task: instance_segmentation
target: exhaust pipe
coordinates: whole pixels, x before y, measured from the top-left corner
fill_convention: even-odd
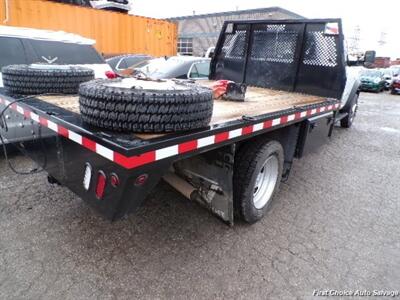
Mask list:
[[[163,179],[170,185],[188,199],[193,200],[194,193],[196,190],[194,187],[184,180],[175,174],[171,172],[169,172],[163,176]]]

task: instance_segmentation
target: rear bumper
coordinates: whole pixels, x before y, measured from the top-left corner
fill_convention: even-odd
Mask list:
[[[360,90],[365,91],[379,91],[381,88],[381,86],[377,84],[366,83],[362,83],[360,86]]]
[[[0,126],[0,132],[5,139],[7,144],[13,145],[33,160],[60,184],[68,188],[108,219],[115,220],[135,211],[164,174],[170,167],[172,160],[164,160],[133,169],[128,169],[91,150],[89,146],[90,142],[85,146],[76,142],[76,138],[88,141],[77,133],[73,133],[67,138],[54,130],[56,123],[48,119],[39,116],[32,112],[29,113],[30,117],[37,116],[36,121],[27,117],[29,111],[22,108],[21,103],[12,106],[7,112],[7,126]],[[104,195],[99,199],[96,195],[96,188],[100,172],[106,176]],[[86,165],[90,165],[91,173],[87,187],[84,185]],[[119,183],[115,186],[111,182],[112,175],[116,175]],[[145,181],[140,182],[136,181],[141,177],[145,177]],[[0,111],[4,108],[0,97]]]
[[[399,94],[400,94],[400,87],[392,87],[391,91],[392,89],[392,93]]]
[[[61,185],[66,187],[76,194],[89,205],[107,219],[111,221],[117,220],[128,214],[133,213],[137,210],[151,191],[170,167],[170,162],[161,162],[157,164],[143,167],[137,170],[128,170],[119,166],[71,141],[57,136],[48,129],[42,128],[44,134],[48,136],[47,138],[40,137],[40,140],[33,140],[21,142],[17,144],[11,144],[28,156],[33,160]],[[97,197],[96,191],[100,173],[104,174],[106,178],[104,195],[100,198]],[[84,182],[85,178],[85,169],[88,164],[91,170],[91,175],[86,189]],[[111,175],[116,175],[119,181],[118,186],[113,186],[111,182]],[[139,177],[145,177],[146,180],[142,183],[137,183]]]

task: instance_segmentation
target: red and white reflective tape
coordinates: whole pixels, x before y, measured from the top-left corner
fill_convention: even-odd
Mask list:
[[[18,105],[15,103],[9,107],[28,118],[55,132],[59,135],[71,140],[117,164],[128,169],[133,169],[151,163],[182,154],[200,149],[211,145],[221,143],[228,140],[258,132],[259,131],[284,124],[300,119],[318,114],[324,112],[328,112],[339,108],[339,104],[330,105],[295,113],[236,129],[219,133],[209,136],[185,142],[171,146],[151,151],[138,155],[129,157],[109,149],[88,138],[87,138],[56,123]],[[11,102],[5,99],[0,98],[0,104],[9,105]]]
[[[325,29],[324,33],[328,35],[338,35],[339,33],[339,24],[336,22],[332,22],[334,23],[326,23],[325,28]]]

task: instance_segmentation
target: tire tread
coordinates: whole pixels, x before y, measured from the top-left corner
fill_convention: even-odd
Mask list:
[[[206,127],[210,124],[213,108],[212,90],[193,85],[191,89],[183,91],[174,91],[152,90],[152,91],[110,87],[104,84],[111,82],[108,80],[94,80],[81,85],[79,91],[80,99],[79,97],[80,110],[83,121],[94,126],[114,131],[127,132],[152,133],[171,132],[183,131]]]
[[[254,223],[260,220],[265,214],[269,206],[269,203],[262,209],[259,210],[254,207],[253,202],[253,197],[249,194],[249,190],[252,190],[254,172],[256,172],[258,163],[265,155],[265,151],[274,151],[279,154],[278,157],[280,165],[279,178],[272,196],[273,197],[279,187],[280,179],[282,174],[283,162],[283,147],[276,141],[270,140],[265,137],[259,137],[242,145],[235,157],[235,163],[233,181],[234,208],[237,215],[243,220],[248,223]]]
[[[94,79],[94,71],[90,69],[81,67],[71,67],[68,69],[60,69],[56,67],[53,69],[41,69],[33,68],[28,65],[11,65],[2,68],[2,73],[4,86],[12,93],[17,94],[40,94],[51,93],[74,94],[78,93],[79,85],[84,82],[89,81]]]

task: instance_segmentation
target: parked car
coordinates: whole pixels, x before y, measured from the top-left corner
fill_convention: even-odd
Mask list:
[[[393,76],[396,77],[399,75],[400,75],[400,65],[393,65],[395,66],[391,66],[390,68],[393,72]]]
[[[145,74],[145,75],[154,79],[167,79],[171,78],[186,79],[204,79],[208,78],[210,70],[210,58],[187,56],[175,56],[167,58],[161,58],[148,62],[150,63],[137,70]]]
[[[398,76],[394,78],[391,88],[391,94],[400,94],[400,75],[398,75]]]
[[[136,66],[142,62],[147,62],[152,59],[153,59],[153,57],[145,54],[130,54],[128,55],[122,55],[113,57],[106,59],[106,61],[110,66],[112,68],[114,72],[118,73],[134,66]]]
[[[0,26],[0,87],[4,86],[3,85],[1,73],[1,68],[8,65],[19,64],[24,64],[43,63],[57,65],[74,65],[87,67],[95,71],[95,78],[106,78],[106,72],[112,70],[109,66],[98,52],[94,48],[95,41],[73,34],[68,33],[7,26]]]
[[[128,13],[131,8],[131,6],[129,2],[129,0],[51,0],[51,1],[64,3],[69,4],[82,6],[87,7],[92,7],[92,8],[108,10],[117,12]]]
[[[90,0],[90,3],[93,8],[100,9],[108,10],[118,12],[127,13],[130,11],[131,7],[129,0]]]
[[[361,72],[360,77],[361,84],[360,89],[362,91],[368,91],[381,92],[384,90],[385,86],[385,80],[384,76],[382,72],[376,69],[366,69]]]
[[[394,70],[390,68],[384,68],[386,69],[381,69],[385,82],[385,90],[389,90],[391,88],[393,81],[394,77]]]
[[[73,66],[81,66],[89,68],[93,70],[96,78],[107,78],[106,73],[111,72],[111,68],[93,46],[96,41],[73,34],[61,32],[4,26],[0,26],[0,90],[3,86],[3,81],[1,72],[1,68],[9,65],[20,64],[32,64],[41,63],[50,64],[56,66],[62,65]],[[17,124],[9,121],[7,125],[10,129],[16,128]],[[9,139],[6,143],[12,143]]]

